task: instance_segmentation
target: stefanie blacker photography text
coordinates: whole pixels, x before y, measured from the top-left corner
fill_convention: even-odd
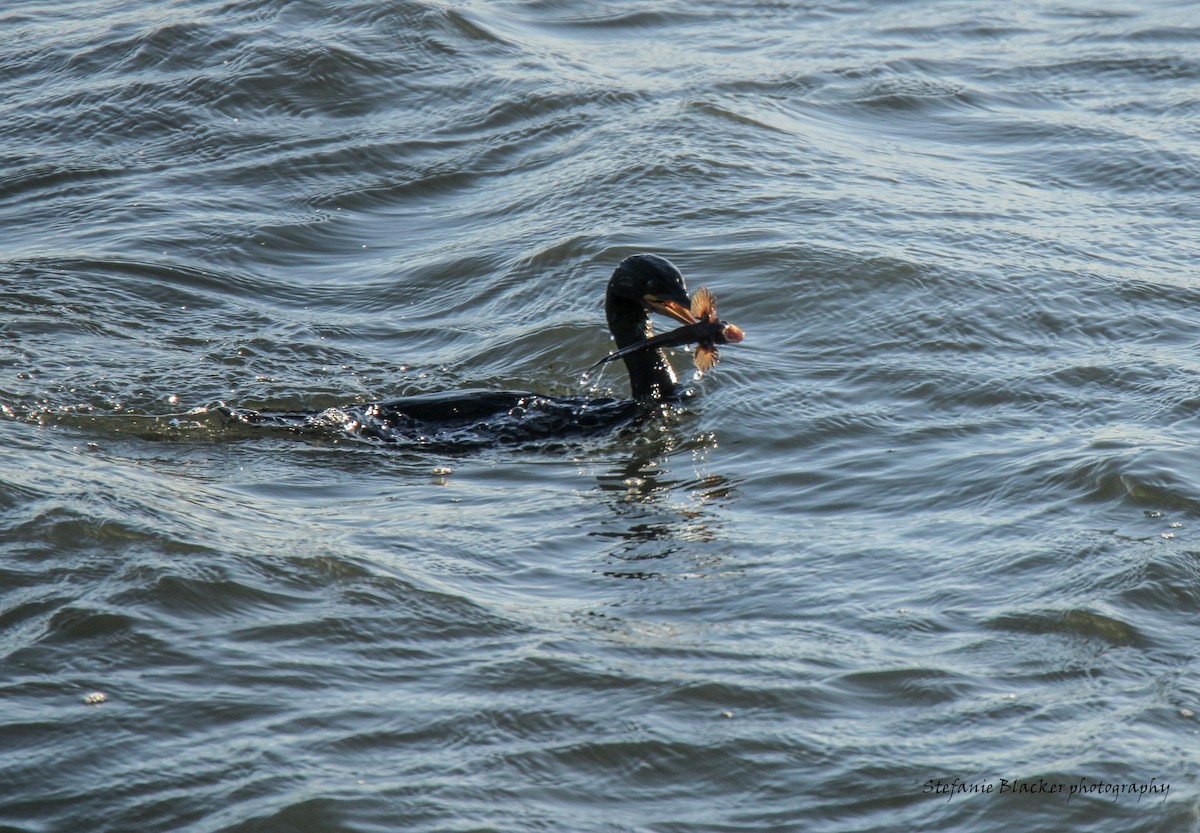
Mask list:
[[[1084,778],[1070,781],[1055,781],[1044,778],[1030,779],[997,779],[972,782],[962,780],[957,777],[949,780],[932,778],[924,782],[921,790],[923,794],[944,797],[947,803],[955,798],[976,795],[1043,796],[1050,795],[1064,797],[1068,803],[1076,796],[1110,797],[1114,802],[1123,796],[1135,797],[1137,803],[1146,797],[1156,796],[1165,802],[1171,785],[1155,777],[1146,782],[1108,781]]]

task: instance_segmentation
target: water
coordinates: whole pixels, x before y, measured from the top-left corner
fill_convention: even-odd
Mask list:
[[[1193,3],[741,2],[581,2],[9,0],[0,13],[0,449],[0,826],[9,831],[729,831],[1176,831],[1197,830],[1199,405],[1200,34]],[[337,432],[307,439],[250,431],[215,418],[214,406],[313,412],[458,387],[517,388],[547,395],[625,395],[620,368],[579,378],[609,348],[600,299],[613,265],[636,250],[667,255],[747,333],[681,408],[624,429],[547,443],[396,449]],[[1069,794],[1099,781],[1169,792]]]

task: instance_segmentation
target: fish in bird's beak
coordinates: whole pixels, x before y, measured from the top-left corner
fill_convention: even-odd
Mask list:
[[[673,300],[665,302],[653,296],[644,296],[647,308],[680,321],[685,325],[671,331],[648,338],[614,352],[595,363],[590,369],[605,363],[641,350],[666,347],[674,347],[692,343],[697,344],[694,354],[694,362],[698,372],[702,374],[713,367],[719,359],[717,345],[741,343],[745,336],[744,332],[738,327],[717,317],[715,296],[706,288],[699,288],[691,299],[689,309]]]
[[[703,287],[696,291],[692,299],[690,312],[697,323],[697,328],[701,331],[693,356],[694,363],[700,375],[714,367],[720,359],[716,344],[735,344],[744,340],[744,332],[737,326],[721,320],[717,317],[717,304],[715,294]]]

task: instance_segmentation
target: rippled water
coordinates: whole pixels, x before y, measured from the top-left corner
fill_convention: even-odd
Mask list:
[[[6,2],[0,14],[0,508],[0,825],[4,830],[1155,831],[1197,830],[1200,550],[1200,311],[1200,32],[1194,3],[730,2],[231,0]],[[220,418],[214,406],[315,412],[452,388],[516,388],[544,395],[625,395],[619,368],[582,382],[579,373],[609,349],[600,299],[613,265],[636,250],[667,255],[749,334],[680,408],[612,432],[516,445],[386,447],[334,429],[319,437],[258,432]],[[1170,791],[1066,793],[1101,781]],[[994,792],[936,792],[955,782]]]

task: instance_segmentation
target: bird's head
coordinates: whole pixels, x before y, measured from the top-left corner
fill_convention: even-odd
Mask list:
[[[651,254],[638,254],[625,258],[615,269],[608,286],[608,311],[611,322],[615,306],[628,309],[628,305],[635,305],[645,312],[656,312],[685,324],[695,323],[696,319],[690,309],[691,304],[683,276],[675,266],[664,258]]]

